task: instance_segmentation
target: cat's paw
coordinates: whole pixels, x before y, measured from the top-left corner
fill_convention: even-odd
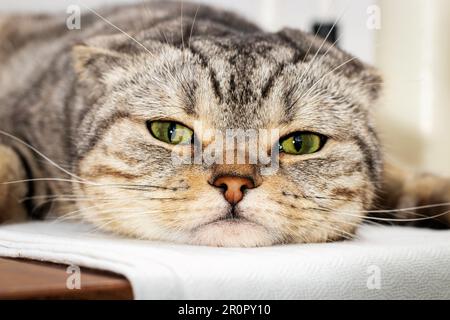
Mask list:
[[[414,211],[419,214],[417,217],[425,216],[436,220],[450,227],[450,179],[430,174],[421,174],[407,182],[404,189],[403,202],[410,202],[408,203],[403,203],[402,207],[419,207],[422,208]]]
[[[26,174],[19,157],[17,155],[11,148],[1,145],[0,146],[0,223],[14,221],[24,220],[26,217],[26,211],[21,201],[27,195],[27,184],[16,181],[26,179]]]

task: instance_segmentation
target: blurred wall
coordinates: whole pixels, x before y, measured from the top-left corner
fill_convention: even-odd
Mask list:
[[[271,32],[287,26],[309,31],[313,23],[319,19],[328,22],[333,22],[340,17],[339,26],[342,33],[340,40],[342,47],[368,62],[374,62],[374,45],[375,34],[366,28],[367,7],[377,0],[196,0],[191,1],[205,3],[235,10]],[[0,0],[0,12],[15,11],[63,11],[71,4],[83,3],[91,7],[121,3],[142,2],[146,0],[26,0]]]
[[[376,54],[376,63],[383,73],[386,81],[384,100],[378,111],[378,121],[384,143],[390,156],[411,167],[450,175],[450,32],[450,0],[380,0],[382,25],[377,35]]]

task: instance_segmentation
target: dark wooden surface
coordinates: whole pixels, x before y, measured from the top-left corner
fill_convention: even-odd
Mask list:
[[[71,274],[67,273],[67,266],[19,259],[8,259],[0,258],[0,299],[122,299],[133,299],[130,283],[123,277],[115,274],[81,268],[81,289],[68,289],[66,284],[68,278]]]

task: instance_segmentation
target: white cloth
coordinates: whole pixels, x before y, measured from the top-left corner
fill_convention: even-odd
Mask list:
[[[341,299],[376,299],[380,298],[395,299],[450,299],[450,231],[437,231],[397,227],[381,227],[365,226],[360,230],[358,239],[339,243],[277,246],[264,248],[214,248],[125,239],[95,232],[87,226],[79,224],[54,222],[35,222],[23,224],[0,226],[0,256],[28,258],[82,266],[111,271],[124,275],[130,280],[136,299]]]

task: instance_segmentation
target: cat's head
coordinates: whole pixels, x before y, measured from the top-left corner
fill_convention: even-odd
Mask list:
[[[274,34],[258,32],[241,34],[204,26],[205,32],[182,40],[174,34],[156,35],[149,31],[136,35],[136,41],[124,36],[104,37],[75,48],[75,66],[78,73],[80,103],[90,105],[78,129],[77,174],[94,184],[80,184],[76,190],[85,199],[79,203],[85,210],[84,218],[107,230],[140,238],[219,246],[262,246],[280,243],[321,242],[345,238],[351,235],[372,203],[381,172],[381,155],[370,113],[380,91],[380,78],[373,69],[320,39],[289,28]],[[224,134],[227,129],[254,130],[264,129],[279,133],[279,137],[268,135],[272,139],[266,147],[244,151],[244,163],[228,163],[196,161],[194,143],[206,150],[216,138],[205,134],[211,129]],[[256,151],[271,158],[272,173],[262,172],[268,165],[248,161]],[[193,155],[191,164],[177,162],[173,154]],[[242,152],[242,144],[234,147]]]

